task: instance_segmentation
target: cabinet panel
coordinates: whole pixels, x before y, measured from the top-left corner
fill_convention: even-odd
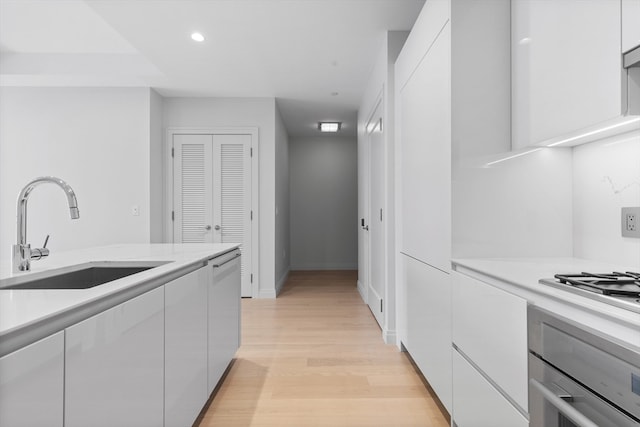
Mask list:
[[[12,353],[0,358],[0,426],[13,427],[31,427],[38,426],[63,427],[63,417],[64,332],[60,332]]]
[[[240,257],[223,265],[214,259],[210,264],[212,271],[212,279],[209,289],[208,303],[209,325],[208,351],[209,357],[208,388],[211,392],[215,387],[234,356],[240,344]]]
[[[192,425],[205,403],[209,395],[207,388],[207,299],[208,269],[204,267],[165,285],[165,423],[165,427],[176,427]]]
[[[482,282],[453,271],[453,326],[452,331],[453,343],[507,394],[519,405],[526,410],[528,406],[527,345],[527,304],[526,300]]]
[[[454,349],[453,354],[453,420],[458,427],[528,427],[528,420],[519,412],[484,378]]]
[[[622,52],[626,52],[636,47],[640,46],[640,0],[622,0],[621,9],[622,7]]]
[[[435,391],[447,410],[451,412],[451,288],[449,275],[411,258],[403,256],[405,272],[406,312],[406,337],[402,337],[403,343],[427,380]]]
[[[408,81],[400,88],[398,101],[398,128],[400,151],[400,169],[402,186],[401,201],[402,242],[401,251],[428,264],[445,271],[450,268],[451,248],[451,136],[450,45],[451,44],[450,25],[447,23]]]
[[[163,426],[164,326],[164,288],[158,288],[90,318],[66,329],[65,356],[65,427]]]
[[[513,147],[519,148],[571,133],[620,116],[622,112],[621,23],[620,1],[602,0],[587,1],[573,0],[512,0],[512,55]]]

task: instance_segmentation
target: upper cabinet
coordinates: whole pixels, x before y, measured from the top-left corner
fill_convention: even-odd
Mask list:
[[[621,6],[622,8],[622,52],[627,52],[637,47],[640,47],[640,0],[622,0]]]
[[[621,2],[609,0],[584,1],[576,0],[513,0],[511,4],[512,10],[512,145],[514,149],[544,143],[549,140],[577,133],[584,129],[591,131],[599,125],[606,126],[626,112],[626,101],[623,97],[623,72],[621,62]],[[640,31],[637,26],[628,29],[629,34]],[[624,10],[634,7],[627,5]],[[630,4],[639,0],[629,0]]]

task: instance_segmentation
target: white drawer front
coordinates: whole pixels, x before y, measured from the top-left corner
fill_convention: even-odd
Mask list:
[[[528,427],[528,420],[513,406],[454,349],[453,354],[453,419],[458,427]]]
[[[452,331],[453,343],[526,412],[528,405],[527,334],[527,303],[525,299],[516,296],[490,285],[453,271],[453,326]]]

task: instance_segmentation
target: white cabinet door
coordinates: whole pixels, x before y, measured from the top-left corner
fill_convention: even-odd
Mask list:
[[[241,299],[240,292],[240,258],[220,257],[209,262],[212,269],[212,279],[209,286],[208,305],[209,321],[208,354],[209,359],[208,370],[208,388],[210,392],[215,388],[227,367],[233,358],[240,344],[240,303]]]
[[[0,426],[13,427],[34,427],[38,426],[63,427],[64,332],[59,332],[53,335],[5,356],[0,359]]]
[[[407,256],[403,256],[404,264],[404,281],[406,312],[406,336],[401,338],[404,345],[439,398],[447,409],[451,412],[451,294],[450,275]]]
[[[451,43],[450,25],[447,23],[406,81],[395,81],[399,91],[397,98],[397,133],[400,150],[401,200],[401,252],[444,271],[450,270],[451,246],[451,73],[450,61]],[[406,60],[404,49],[398,61]]]
[[[622,0],[622,52],[626,52],[640,46],[640,0]]]
[[[207,287],[209,279],[208,267],[203,267],[198,270],[177,279],[165,285],[165,376],[165,427],[179,427],[192,425],[209,397],[207,386]]]
[[[154,427],[163,426],[164,328],[164,289],[161,287],[114,307],[66,329],[65,356],[65,427],[108,427],[123,426],[140,427],[145,426]]]
[[[453,293],[453,324],[452,333],[453,343],[481,370],[490,378],[526,412],[528,407],[527,310],[526,300],[485,283],[453,271],[452,275]]]
[[[512,0],[512,104],[513,148],[520,148],[574,132],[619,117],[622,113],[621,16],[620,1],[606,0]]]
[[[484,378],[454,349],[453,354],[453,412],[452,417],[457,427],[528,427],[528,420],[519,412]]]

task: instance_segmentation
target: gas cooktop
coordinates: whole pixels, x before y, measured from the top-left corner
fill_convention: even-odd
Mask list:
[[[601,273],[595,274],[587,272],[564,274],[556,274],[553,279],[541,279],[540,283],[562,289],[590,298],[632,311],[640,313],[640,273],[632,272],[614,272],[608,273]]]

